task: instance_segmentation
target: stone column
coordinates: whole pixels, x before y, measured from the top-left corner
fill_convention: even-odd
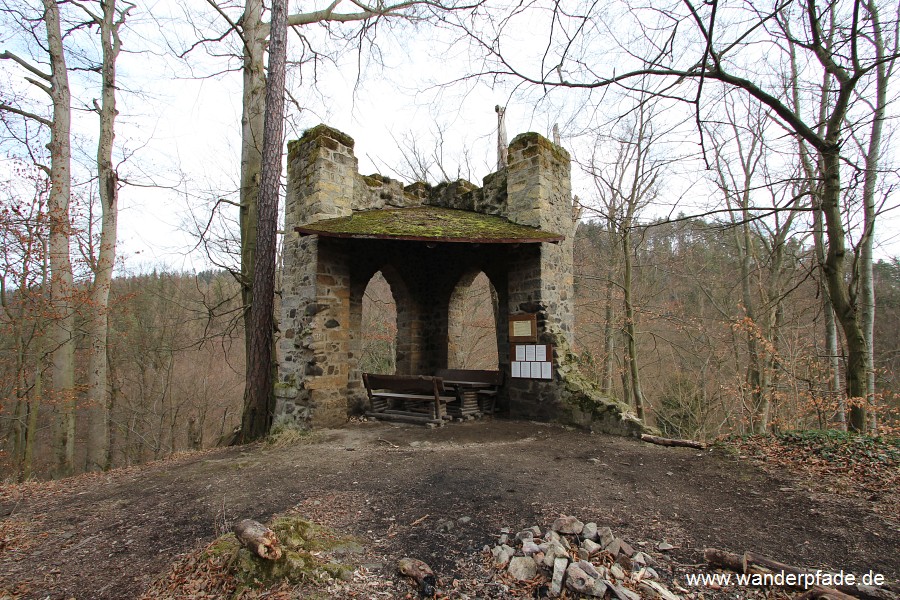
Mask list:
[[[523,246],[509,265],[508,302],[509,314],[532,313],[537,314],[539,343],[554,344],[554,367],[558,367],[562,358],[571,346],[574,321],[573,304],[573,231],[571,203],[570,156],[565,150],[535,132],[518,135],[510,144],[507,184],[507,217],[510,221],[565,235],[566,239],[560,243]],[[560,402],[564,394],[562,379],[558,371],[552,381],[510,379],[509,398],[511,412],[518,416],[551,419],[559,417]]]
[[[323,239],[312,236],[300,237],[293,229],[299,225],[349,215],[358,174],[352,138],[336,130],[320,125],[304,133],[300,140],[288,144],[288,184],[285,208],[285,237],[283,261],[281,328],[283,335],[279,348],[276,417],[319,426],[338,425],[346,420],[350,345],[350,292],[349,259],[340,240]]]

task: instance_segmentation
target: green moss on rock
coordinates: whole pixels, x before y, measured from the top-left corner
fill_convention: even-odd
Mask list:
[[[352,137],[340,131],[323,124],[321,124],[306,130],[305,130],[300,140],[301,144],[318,138],[329,138],[338,142],[345,146],[353,149],[355,142]]]
[[[655,432],[634,415],[629,406],[614,398],[605,395],[596,383],[585,376],[580,370],[578,357],[564,343],[558,345],[559,363],[558,371],[564,384],[563,406],[569,409],[563,420],[567,420],[574,425],[605,433],[630,437],[638,437],[643,433]]]
[[[534,145],[545,149],[557,155],[560,161],[569,162],[571,158],[570,154],[563,148],[555,144],[543,136],[535,132],[527,132],[518,135],[513,139],[509,146],[511,152],[520,146],[525,146]]]

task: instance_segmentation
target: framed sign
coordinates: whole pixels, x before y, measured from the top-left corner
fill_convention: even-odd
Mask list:
[[[553,376],[552,359],[552,346],[544,344],[512,344],[511,349],[511,378],[551,380]]]
[[[509,315],[509,341],[515,343],[533,343],[537,341],[537,323],[535,314],[522,314],[518,315]]]

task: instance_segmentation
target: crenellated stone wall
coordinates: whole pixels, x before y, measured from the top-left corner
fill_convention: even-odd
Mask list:
[[[484,177],[482,188],[464,180],[432,186],[421,182],[407,185],[380,175],[360,176],[352,137],[321,124],[288,145],[288,184],[286,201],[281,328],[276,416],[315,426],[337,426],[367,402],[358,368],[363,293],[370,278],[380,270],[389,283],[397,305],[397,373],[425,375],[448,365],[450,301],[457,284],[483,271],[490,280],[496,297],[497,342],[500,365],[508,377],[499,397],[500,406],[513,416],[567,422],[632,435],[643,427],[622,406],[604,398],[577,373],[577,358],[572,352],[573,323],[573,230],[569,153],[536,133],[525,133],[514,138],[509,147],[509,167]],[[293,228],[369,210],[415,207],[423,204],[505,217],[508,221],[565,235],[560,243],[486,244],[469,243],[431,244],[408,240],[337,238],[325,236],[299,236]],[[510,379],[507,315],[519,313],[536,313],[540,342],[554,345],[555,377],[550,381]]]

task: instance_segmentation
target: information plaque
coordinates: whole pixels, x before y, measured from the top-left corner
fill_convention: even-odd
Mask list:
[[[536,315],[532,314],[522,314],[518,315],[509,315],[509,340],[513,343],[533,343],[537,341],[537,326]]]
[[[552,346],[544,344],[512,344],[511,349],[511,378],[551,380],[553,375],[552,362]]]

